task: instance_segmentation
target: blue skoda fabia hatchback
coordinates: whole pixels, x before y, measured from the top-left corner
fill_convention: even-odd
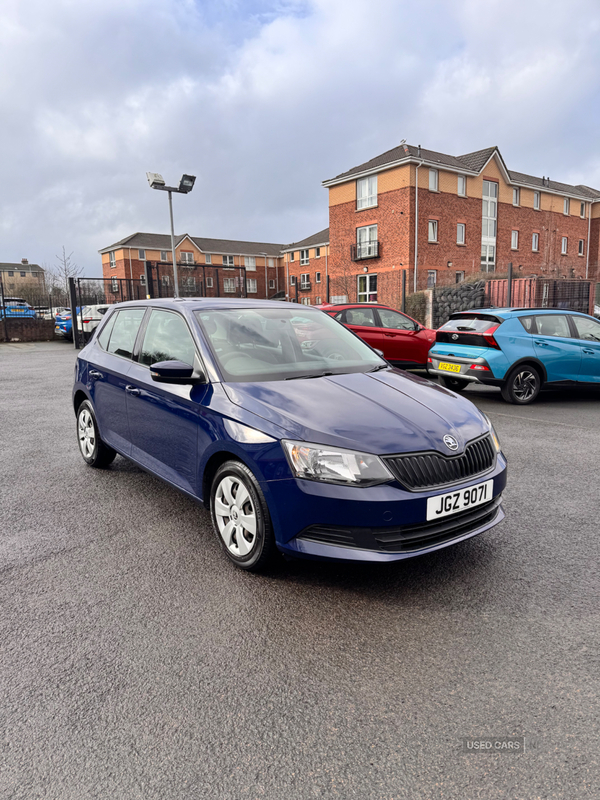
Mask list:
[[[90,466],[107,467],[118,453],[209,507],[216,536],[227,556],[241,569],[262,570],[279,550],[288,556],[359,561],[394,561],[433,551],[483,532],[502,520],[501,494],[506,484],[506,462],[489,419],[469,401],[445,388],[393,368],[352,332],[319,310],[287,303],[226,299],[188,299],[133,302],[113,306],[77,360],[73,399],[80,452]]]

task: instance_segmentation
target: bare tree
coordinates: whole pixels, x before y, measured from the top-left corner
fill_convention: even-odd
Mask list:
[[[63,287],[68,296],[68,282],[69,278],[74,278],[79,276],[82,272],[83,268],[78,266],[72,259],[73,253],[67,255],[64,245],[62,247],[62,254],[56,256],[56,263],[50,268],[51,274],[56,280],[59,286]]]

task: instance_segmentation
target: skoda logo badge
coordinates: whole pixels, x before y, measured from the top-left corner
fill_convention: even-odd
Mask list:
[[[458,442],[452,435],[446,435],[443,437],[443,441],[450,450],[455,451],[458,449]]]
[[[456,334],[452,334],[452,340],[457,341],[459,337],[458,334],[454,333]]]

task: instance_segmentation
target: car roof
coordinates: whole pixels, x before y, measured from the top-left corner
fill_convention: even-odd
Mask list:
[[[559,309],[543,307],[518,307],[496,308],[479,308],[467,309],[463,311],[452,314],[452,317],[462,314],[472,314],[470,313],[493,315],[491,316],[503,317],[507,319],[513,316],[524,316],[534,314],[538,315],[541,314],[564,314],[590,316],[584,312],[581,312],[570,309]]]
[[[242,298],[197,298],[159,298],[131,301],[125,301],[114,305],[120,307],[161,307],[180,310],[184,309],[188,311],[205,310],[215,310],[261,308],[280,308],[284,305],[293,309],[298,313],[303,313],[308,310],[321,313],[320,309],[314,306],[306,306],[302,304],[282,303],[282,301],[261,300]]]

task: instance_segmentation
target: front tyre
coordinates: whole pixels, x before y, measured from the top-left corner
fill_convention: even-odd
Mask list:
[[[507,379],[501,389],[502,396],[505,401],[514,404],[524,405],[533,402],[538,396],[541,386],[541,380],[539,372],[535,367],[527,365],[522,365],[514,368],[509,374]]]
[[[110,465],[116,456],[116,451],[106,445],[100,437],[97,424],[92,405],[86,400],[81,403],[77,411],[76,423],[78,442],[81,454],[88,465],[97,468],[104,468]]]
[[[452,377],[443,376],[439,376],[439,379],[442,384],[446,388],[455,392],[462,392],[467,386],[469,382],[467,381]]]
[[[213,526],[222,547],[230,560],[241,569],[258,572],[267,568],[275,558],[277,552],[270,517],[264,496],[258,483],[250,469],[240,462],[232,460],[226,462],[218,469],[212,482],[210,507]]]

